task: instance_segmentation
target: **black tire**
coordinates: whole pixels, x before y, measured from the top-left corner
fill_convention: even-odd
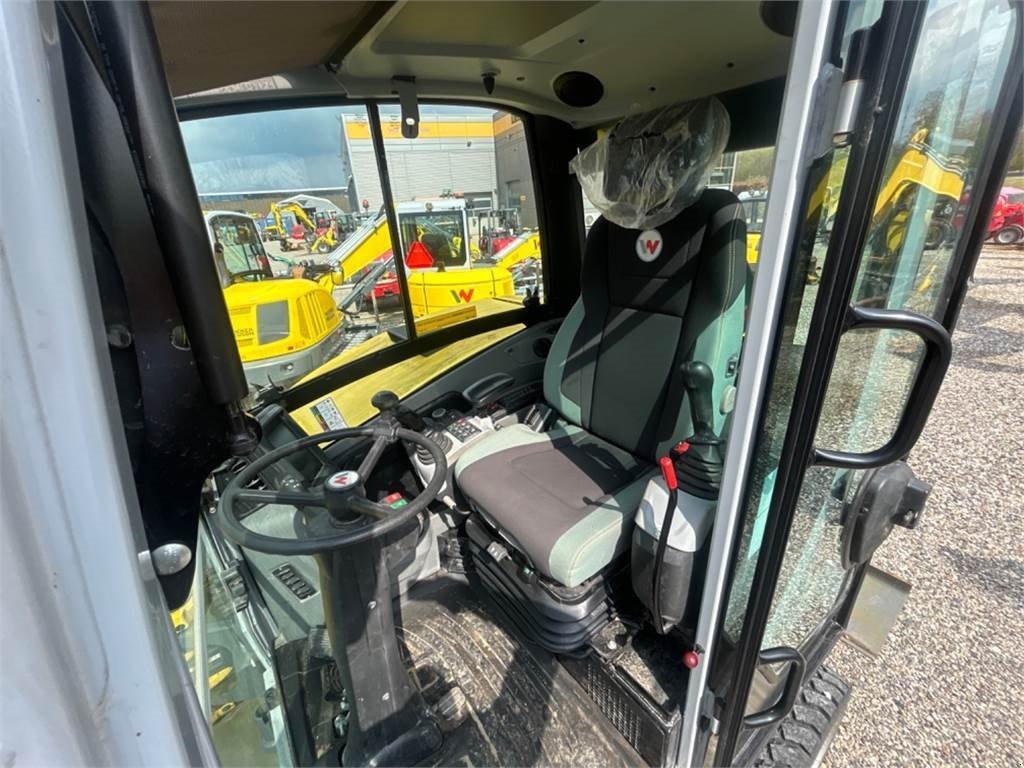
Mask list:
[[[802,768],[817,765],[828,748],[845,711],[850,695],[850,686],[840,677],[822,665],[804,684],[796,703],[788,716],[781,721],[753,764],[759,768]]]
[[[926,234],[925,245],[925,249],[934,249],[938,248],[945,242],[953,238],[954,232],[950,224],[944,221],[933,221],[929,226]]]
[[[1004,227],[997,231],[993,237],[994,241],[999,244],[1006,245],[1014,244],[1024,239],[1024,229],[1013,225]]]

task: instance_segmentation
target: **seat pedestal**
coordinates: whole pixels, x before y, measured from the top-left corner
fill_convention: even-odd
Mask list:
[[[471,517],[465,524],[473,566],[470,578],[496,601],[521,631],[544,648],[554,653],[568,653],[578,650],[612,619],[609,593],[622,578],[624,570],[614,564],[604,572],[577,587],[569,588],[542,583],[536,574],[532,574],[510,554],[496,560],[493,551],[511,551],[511,547],[504,545],[489,529]],[[496,541],[502,546],[487,550]]]

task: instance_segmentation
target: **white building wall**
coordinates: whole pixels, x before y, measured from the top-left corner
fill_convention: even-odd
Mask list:
[[[384,139],[392,186],[396,202],[437,198],[447,191],[455,193],[494,193],[497,185],[494,138],[475,138],[469,139]],[[371,213],[377,211],[384,202],[371,140],[349,137],[348,146],[359,201],[368,200]],[[458,120],[446,114],[442,120],[449,123]]]

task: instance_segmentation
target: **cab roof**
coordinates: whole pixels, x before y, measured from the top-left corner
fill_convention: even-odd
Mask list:
[[[435,0],[391,2],[159,2],[150,4],[172,92],[178,96],[227,87],[237,91],[298,88],[341,91],[354,98],[395,98],[394,78],[414,78],[419,98],[477,100],[557,117],[578,126],[598,125],[632,112],[764,82],[785,74],[791,39],[769,27],[780,28],[755,0],[736,2],[521,2],[514,0],[480,3]],[[562,99],[578,102],[593,100],[592,81],[576,78],[583,90],[591,83],[590,95],[571,92],[556,96],[556,85],[565,73],[583,73],[599,80],[598,99],[590,105],[574,106]],[[488,94],[483,79],[488,73],[494,77],[493,92]]]

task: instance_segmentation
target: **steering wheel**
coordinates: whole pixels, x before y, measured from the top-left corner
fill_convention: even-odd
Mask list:
[[[417,516],[437,495],[446,480],[447,464],[444,452],[436,443],[418,432],[400,427],[394,419],[385,417],[382,422],[370,427],[340,429],[298,439],[268,453],[249,464],[231,480],[221,496],[216,516],[222,531],[234,543],[257,551],[288,556],[305,555],[356,545],[389,533]],[[373,437],[373,444],[357,470],[344,470],[333,473],[316,490],[257,490],[244,487],[262,471],[279,461],[308,448],[353,437]],[[372,473],[385,449],[398,440],[403,440],[425,449],[434,460],[435,471],[423,490],[409,503],[397,510],[366,498],[364,482]],[[306,511],[305,536],[295,539],[263,535],[245,528],[237,517],[237,502],[286,504]]]

